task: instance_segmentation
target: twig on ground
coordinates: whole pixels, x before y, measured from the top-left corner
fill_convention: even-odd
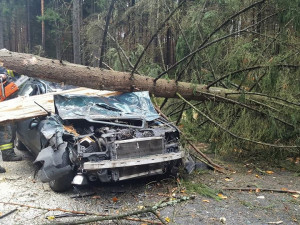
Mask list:
[[[201,151],[192,143],[191,142],[191,141],[186,138],[187,143],[200,155],[211,165],[208,165],[214,167],[212,168],[219,172],[224,173],[226,172],[224,172],[226,169],[219,165],[215,163]]]
[[[93,216],[98,216],[105,217],[110,215],[108,214],[95,213],[82,211],[69,210],[58,208],[46,208],[34,206],[17,203],[10,202],[6,202],[0,201],[0,203],[7,205],[13,205],[27,208],[34,209],[49,211],[58,211],[68,213],[83,215],[82,214]],[[143,219],[128,217],[124,218],[124,219],[132,221],[145,222],[151,224],[161,224],[159,221],[159,223],[154,221]]]
[[[223,190],[229,190],[246,191],[254,191],[259,190],[260,192],[264,191],[264,192],[268,191],[270,192],[287,193],[296,194],[300,194],[300,191],[293,190],[281,189],[276,189],[260,188],[223,188]]]
[[[267,224],[282,224],[284,222],[282,221],[278,221],[274,222],[267,222]]]
[[[161,222],[161,223],[166,224],[159,215],[159,217],[158,218],[157,210],[168,206],[174,205],[178,203],[193,199],[196,197],[194,196],[190,196],[192,197],[182,197],[178,199],[173,200],[166,202],[160,202],[155,205],[151,207],[145,208],[145,209],[118,215],[101,217],[89,218],[90,219],[71,221],[67,222],[55,223],[57,225],[76,224],[83,224],[97,222],[108,220],[125,219],[126,219],[130,216],[138,215],[146,213],[151,213],[155,215]]]

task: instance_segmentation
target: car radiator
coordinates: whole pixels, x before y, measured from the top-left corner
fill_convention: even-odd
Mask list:
[[[165,146],[164,139],[161,137],[147,137],[143,138],[137,138],[125,140],[115,141],[114,145],[114,151],[115,149],[112,159],[116,159],[137,158],[164,153]]]

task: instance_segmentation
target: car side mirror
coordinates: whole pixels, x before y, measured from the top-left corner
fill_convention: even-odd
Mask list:
[[[35,128],[39,125],[40,120],[35,118],[35,119],[32,120],[29,125],[29,129],[31,130]]]

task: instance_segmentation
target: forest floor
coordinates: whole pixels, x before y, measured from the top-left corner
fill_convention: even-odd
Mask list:
[[[16,152],[23,156],[24,160],[20,162],[0,162],[7,169],[7,173],[0,175],[0,211],[2,215],[15,209],[17,210],[4,218],[0,218],[0,224],[55,224],[59,222],[67,222],[86,219],[89,216],[61,218],[50,217],[65,213],[58,209],[91,212],[114,215],[141,209],[145,206],[151,206],[163,200],[175,199],[184,196],[195,195],[195,199],[169,206],[160,210],[160,217],[170,224],[300,224],[300,198],[297,194],[262,191],[262,189],[296,190],[300,192],[300,178],[298,174],[280,168],[267,165],[246,163],[220,162],[232,171],[227,174],[223,174],[208,170],[199,170],[190,175],[180,179],[161,177],[155,177],[110,184],[94,184],[79,190],[75,189],[65,193],[56,193],[51,190],[48,185],[34,179],[33,157],[27,152]],[[136,222],[125,220],[109,221],[100,224],[150,224],[150,221]],[[234,187],[243,188],[253,188],[253,191],[230,191],[221,189]],[[158,221],[153,215],[143,214],[139,218],[152,221]],[[73,198],[78,196],[78,191],[82,194],[91,194],[90,196]],[[24,206],[10,204],[16,203]]]

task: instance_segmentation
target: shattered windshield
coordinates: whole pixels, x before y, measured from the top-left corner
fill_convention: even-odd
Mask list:
[[[54,97],[55,105],[57,112],[62,119],[75,119],[86,118],[96,120],[104,120],[108,119],[125,118],[127,119],[132,118],[137,118],[144,119],[147,121],[151,121],[155,119],[160,118],[153,106],[148,92],[133,92],[131,93],[124,93],[119,95],[106,97],[102,96],[90,96],[68,95],[55,95]]]

